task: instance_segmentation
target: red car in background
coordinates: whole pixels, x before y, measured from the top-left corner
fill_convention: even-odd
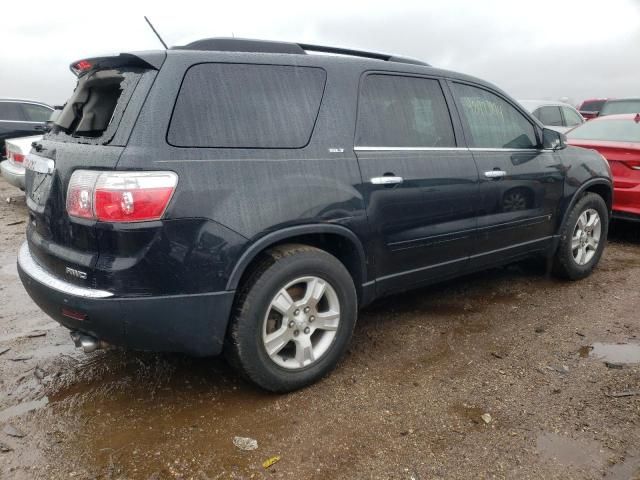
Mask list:
[[[619,218],[640,221],[640,113],[612,115],[596,118],[577,127],[567,133],[567,144],[596,150],[605,157],[611,166],[614,182],[613,216]]]
[[[606,98],[602,99],[587,99],[582,102],[577,108],[579,112],[585,119],[589,120],[598,116],[599,112],[603,105],[607,100]]]

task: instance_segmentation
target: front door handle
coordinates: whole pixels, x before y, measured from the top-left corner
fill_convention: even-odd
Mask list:
[[[371,183],[375,185],[387,185],[400,184],[403,182],[403,178],[399,176],[383,176],[379,177],[374,177],[370,179]]]
[[[507,172],[502,170],[490,170],[492,171],[488,171],[484,172],[485,177],[495,179],[504,178],[507,174]]]

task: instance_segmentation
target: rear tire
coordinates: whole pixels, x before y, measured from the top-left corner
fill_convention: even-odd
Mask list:
[[[572,280],[577,280],[589,276],[601,258],[607,238],[609,222],[608,208],[604,200],[599,195],[592,193],[586,193],[574,206],[561,230],[559,246],[554,258],[553,271],[559,277]]]
[[[344,265],[337,259],[325,251],[307,245],[282,245],[267,251],[245,280],[239,291],[225,344],[225,355],[230,364],[245,378],[267,390],[275,392],[286,392],[298,389],[315,382],[333,369],[343,355],[349,343],[357,317],[357,296],[353,280]]]

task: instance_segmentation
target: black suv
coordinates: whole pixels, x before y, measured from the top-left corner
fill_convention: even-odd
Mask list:
[[[308,45],[228,39],[209,39],[163,51],[86,59],[71,65],[79,77],[77,87],[50,131],[27,158],[28,236],[18,255],[19,274],[29,294],[44,311],[71,330],[76,343],[89,351],[107,344],[147,350],[184,352],[202,357],[224,353],[243,375],[267,390],[288,391],[312,383],[333,368],[347,348],[359,308],[378,297],[533,256],[552,258],[556,273],[571,280],[588,276],[600,259],[606,240],[612,197],[612,181],[607,162],[597,152],[566,146],[562,134],[546,129],[505,93],[480,79],[433,68],[419,61],[379,54]]]
[[[14,138],[42,134],[46,129],[46,122],[54,111],[52,107],[43,103],[26,100],[8,99],[0,99],[0,160],[6,156],[5,149],[5,140]]]

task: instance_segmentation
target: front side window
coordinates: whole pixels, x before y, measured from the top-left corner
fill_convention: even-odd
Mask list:
[[[563,122],[560,109],[558,106],[544,106],[537,109],[533,114],[546,126],[562,126]]]
[[[484,89],[457,83],[453,83],[454,91],[461,107],[461,114],[471,137],[468,139],[469,147],[482,148],[502,148],[529,149],[538,147],[534,126],[514,107],[500,97]]]
[[[41,122],[43,123],[47,121],[51,115],[52,110],[46,107],[39,105],[35,104],[23,103],[22,106],[24,110],[26,117],[28,121],[37,122]]]
[[[356,140],[356,146],[413,147],[437,147],[441,148],[456,147],[455,139],[450,116],[443,93],[438,80],[394,75],[372,74],[364,78],[361,88],[359,101]]]
[[[583,121],[582,117],[578,113],[572,109],[567,107],[562,107],[565,119],[565,125],[569,127],[580,125]]]
[[[187,71],[177,98],[167,137],[171,145],[182,147],[238,148],[302,148],[309,142],[322,100],[326,76],[325,70],[319,68],[276,65],[207,63],[193,66]]]
[[[9,121],[24,121],[25,119],[22,111],[19,104],[14,102],[0,102],[0,120]]]

